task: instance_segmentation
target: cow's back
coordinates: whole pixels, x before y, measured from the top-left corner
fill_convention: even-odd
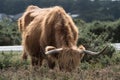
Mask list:
[[[44,46],[48,46],[63,47],[73,47],[71,46],[76,45],[78,37],[78,30],[74,23],[73,22],[72,18],[65,12],[63,8],[56,6],[57,7],[53,7],[46,16],[44,20],[43,21],[42,27],[43,26],[41,37],[40,40],[41,46],[42,44],[44,49],[46,47]]]

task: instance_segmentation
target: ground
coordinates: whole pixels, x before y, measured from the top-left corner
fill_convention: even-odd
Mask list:
[[[108,59],[101,60],[97,63],[89,63],[85,62],[81,63],[79,67],[74,71],[70,72],[62,72],[57,69],[57,66],[55,70],[50,70],[47,65],[48,64],[44,64],[41,68],[39,68],[36,70],[32,69],[30,65],[30,61],[22,61],[21,59],[21,55],[22,54],[13,52],[5,53],[1,52],[3,53],[0,53],[0,80],[119,80],[120,78],[120,53],[115,54],[115,56],[111,59],[108,58]]]

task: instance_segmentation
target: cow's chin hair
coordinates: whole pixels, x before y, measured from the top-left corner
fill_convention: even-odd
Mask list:
[[[80,62],[80,57],[82,57],[82,55],[80,55],[78,51],[71,49],[65,49],[59,54],[58,58],[59,56],[58,62],[60,70],[65,71],[69,71],[69,72],[76,69],[77,65],[78,66]]]

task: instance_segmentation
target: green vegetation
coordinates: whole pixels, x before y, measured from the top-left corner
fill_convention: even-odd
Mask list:
[[[20,34],[18,30],[18,28],[16,22],[12,22],[6,19],[7,20],[0,21],[0,46],[3,45],[13,45],[20,44],[21,38],[20,39]]]
[[[114,21],[115,22],[107,21],[102,21],[104,22],[100,21],[94,21],[90,23],[87,23],[81,20],[77,19],[74,20],[79,29],[79,36],[78,45],[81,44],[83,44],[86,48],[90,49],[89,48],[93,50],[96,49],[97,49],[97,46],[101,46],[99,47],[98,48],[105,46],[110,43],[118,43],[120,42],[120,38],[119,34],[120,30],[120,20]]]
[[[95,63],[89,63],[87,62],[81,63],[79,67],[75,71],[68,73],[70,72],[63,72],[59,71],[57,67],[56,68],[56,69],[52,71],[52,70],[49,69],[46,63],[40,68],[36,69],[38,70],[34,70],[30,67],[30,63],[28,59],[28,61],[22,61],[21,59],[21,55],[19,51],[19,53],[13,52],[6,52],[8,53],[1,52],[0,55],[0,80],[89,80],[119,80],[120,76],[119,77],[120,73],[120,52],[115,53],[112,58],[106,57],[108,56],[102,57]]]
[[[20,51],[19,53],[13,52],[9,52],[3,53],[5,52],[0,52],[0,69],[5,69],[11,67],[13,67],[17,69],[17,68],[21,66],[28,65],[28,62],[22,62],[22,59],[19,58],[21,58],[20,55]]]
[[[85,38],[85,39],[89,39],[90,40],[89,43],[92,39],[94,42],[94,40],[98,41],[97,40],[101,41],[101,40],[105,42],[108,41],[106,42],[110,42],[115,43],[120,42],[120,36],[118,34],[120,31],[119,32],[120,28],[120,20],[114,21],[115,22],[107,21],[103,21],[105,22],[99,21],[94,21],[90,23],[86,23],[83,21],[79,20],[75,20],[75,22],[78,26],[80,29],[79,28],[80,33],[79,31],[80,35],[80,39]]]
[[[107,50],[103,53],[106,53],[104,54],[110,57],[112,56],[115,50],[110,44],[113,43],[118,43],[120,42],[120,38],[119,34],[120,30],[120,20],[114,21],[115,22],[107,21],[94,21],[90,23],[87,23],[81,20],[77,19],[74,20],[79,29],[79,34],[78,45],[82,44],[83,45],[84,45],[86,49],[94,51],[99,51],[105,47],[106,46],[108,46]],[[87,55],[84,57],[83,61],[87,59],[87,61],[89,61],[94,58],[96,58],[96,60],[99,57],[100,59],[100,57],[99,55],[97,58],[95,57],[97,56],[93,57],[89,55]]]

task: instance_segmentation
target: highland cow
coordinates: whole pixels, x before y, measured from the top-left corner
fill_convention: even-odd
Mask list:
[[[92,52],[87,50],[86,51],[84,47],[77,48],[76,43],[77,45],[78,35],[78,30],[72,19],[65,11],[62,7],[57,6],[49,8],[41,8],[32,5],[28,7],[23,15],[18,21],[19,30],[21,31],[22,35],[22,44],[24,49],[23,54],[23,59],[27,59],[27,55],[30,55],[31,61],[32,66],[41,66],[44,58],[45,59],[49,62],[48,63],[49,66],[52,70],[55,66],[55,65],[56,60],[58,64],[61,71],[62,70],[71,71],[77,67],[84,54],[90,54],[95,55],[100,53]]]

